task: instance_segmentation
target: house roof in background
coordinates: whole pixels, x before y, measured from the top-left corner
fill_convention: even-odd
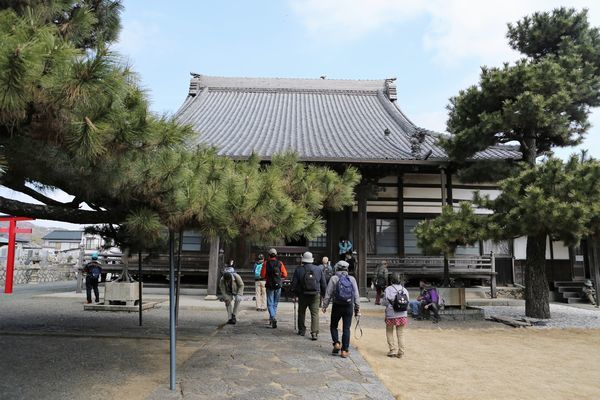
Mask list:
[[[83,235],[83,231],[58,230],[55,230],[42,237],[42,239],[48,241],[73,241],[80,242]]]
[[[448,161],[447,155],[436,141],[440,134],[418,127],[402,112],[397,103],[394,79],[376,80],[346,80],[267,78],[238,78],[216,77],[193,74],[188,97],[175,116],[179,123],[191,125],[198,134],[192,144],[206,144],[217,147],[219,154],[236,159],[244,159],[255,153],[262,159],[269,160],[273,155],[287,151],[296,151],[301,161],[392,163],[413,162],[424,159],[441,162]],[[513,159],[522,157],[516,148],[511,146],[495,146],[474,155],[473,159]]]

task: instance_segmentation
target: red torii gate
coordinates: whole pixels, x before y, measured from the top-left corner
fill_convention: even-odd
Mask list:
[[[5,294],[11,294],[13,290],[14,259],[15,253],[16,233],[32,233],[32,230],[27,228],[17,228],[17,221],[33,220],[35,218],[10,216],[0,216],[0,221],[9,221],[9,228],[0,228],[0,233],[8,233],[9,235],[8,251],[7,256],[7,267],[5,283]]]

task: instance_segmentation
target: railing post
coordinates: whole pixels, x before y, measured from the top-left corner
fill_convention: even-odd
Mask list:
[[[76,293],[82,293],[83,281],[83,276],[84,250],[83,245],[80,245],[79,257],[77,267],[77,278]]]
[[[497,295],[496,276],[495,255],[493,251],[492,251],[490,255],[491,257],[491,297],[496,299]]]

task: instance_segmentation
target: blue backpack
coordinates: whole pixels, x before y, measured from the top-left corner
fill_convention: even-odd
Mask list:
[[[263,262],[259,262],[261,263],[255,263],[254,272],[255,279],[259,280],[262,279],[261,276],[262,269],[263,265]]]
[[[354,290],[353,289],[353,285],[348,275],[343,274],[339,276],[338,284],[337,282],[334,298],[334,304],[343,305],[348,305],[352,303]]]

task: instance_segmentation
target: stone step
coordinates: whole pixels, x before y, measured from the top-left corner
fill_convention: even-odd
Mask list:
[[[558,287],[557,290],[559,293],[570,292],[581,292],[583,288],[583,284],[581,287]]]
[[[554,281],[554,286],[558,288],[561,287],[583,287],[584,283],[583,281]]]
[[[577,303],[583,303],[583,299],[580,297],[578,298],[568,298],[566,302],[570,304]]]
[[[563,298],[581,298],[582,294],[582,292],[563,292],[559,294],[561,294]]]

